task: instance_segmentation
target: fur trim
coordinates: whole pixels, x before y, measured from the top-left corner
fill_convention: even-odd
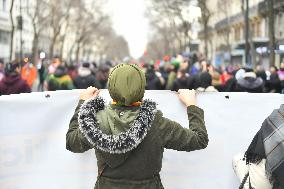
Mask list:
[[[91,144],[98,149],[102,150],[102,151],[114,154],[120,154],[125,153],[132,150],[138,146],[142,142],[151,126],[157,112],[156,107],[156,103],[148,99],[143,101],[140,107],[140,110],[137,116],[131,124],[130,129],[117,135],[108,135],[103,133],[99,127],[99,124],[96,118],[96,113],[104,109],[105,105],[105,101],[100,96],[95,98],[84,102],[80,108],[78,119],[79,129]]]
[[[78,71],[78,75],[82,77],[85,77],[91,74],[91,70],[88,68],[83,67],[79,67]]]

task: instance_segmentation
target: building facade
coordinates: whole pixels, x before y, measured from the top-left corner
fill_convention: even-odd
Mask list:
[[[238,64],[245,65],[245,27],[244,14],[242,6],[242,0],[208,0],[208,4],[211,12],[211,16],[209,22],[209,48],[208,58],[217,66],[224,64]],[[269,63],[268,45],[269,41],[268,34],[268,25],[267,6],[265,1],[261,0],[249,0],[249,23],[250,27],[249,34],[250,35],[249,40],[250,44],[253,48],[250,52],[252,58],[250,59],[254,66],[258,64],[268,67]],[[277,46],[276,51],[276,60],[275,64],[278,65],[283,57],[283,51],[281,50],[283,42],[283,27],[284,21],[283,13],[284,1],[279,0],[275,0],[275,34]],[[203,53],[204,45],[204,32],[200,32],[199,37],[201,39],[200,50]]]

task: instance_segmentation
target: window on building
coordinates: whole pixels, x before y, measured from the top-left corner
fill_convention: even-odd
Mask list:
[[[259,20],[256,24],[256,37],[261,37],[261,23]]]
[[[0,44],[8,44],[9,42],[9,37],[10,39],[9,32],[1,30],[0,31]]]
[[[7,12],[7,0],[2,0],[2,6],[3,12]]]
[[[238,27],[235,28],[235,41],[239,41],[240,39],[241,34],[239,25]]]

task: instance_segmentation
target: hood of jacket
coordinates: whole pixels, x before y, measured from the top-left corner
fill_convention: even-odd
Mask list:
[[[156,112],[156,103],[150,100],[144,100],[139,107],[128,107],[111,105],[109,106],[105,106],[105,101],[100,97],[86,101],[83,103],[80,109],[78,118],[79,128],[83,134],[94,147],[100,151],[100,155],[104,156],[105,161],[112,167],[114,167],[124,162],[129,153],[139,145],[143,141],[152,125]]]
[[[248,89],[254,89],[260,87],[262,84],[263,86],[263,80],[260,78],[247,77],[245,78],[241,78],[238,80],[237,81],[240,86]]]
[[[81,77],[86,77],[90,75],[91,75],[92,72],[91,71],[89,68],[81,67],[79,67],[78,71],[78,75]]]
[[[56,70],[54,74],[54,76],[58,78],[62,77],[67,74],[67,73],[64,67],[59,66]]]
[[[3,78],[3,83],[8,86],[10,85],[14,85],[16,83],[22,82],[21,76],[18,74],[14,74],[16,75],[5,75],[7,76]]]

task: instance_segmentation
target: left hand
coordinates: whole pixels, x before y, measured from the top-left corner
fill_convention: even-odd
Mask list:
[[[80,100],[86,100],[97,97],[99,95],[100,91],[100,90],[94,87],[88,87],[88,88],[82,91],[80,95]]]

